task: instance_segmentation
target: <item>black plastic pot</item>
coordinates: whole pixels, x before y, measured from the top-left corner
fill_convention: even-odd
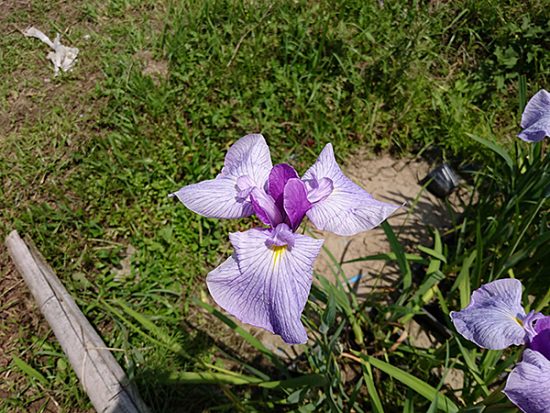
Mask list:
[[[455,171],[446,162],[428,173],[428,175],[420,181],[421,185],[428,183],[427,187],[428,191],[439,198],[444,199],[459,185],[459,178]]]

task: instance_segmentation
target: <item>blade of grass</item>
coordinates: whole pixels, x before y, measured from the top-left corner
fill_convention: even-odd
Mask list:
[[[390,225],[386,220],[381,225],[387,237],[390,244],[391,250],[395,253],[398,265],[400,269],[403,279],[403,286],[404,290],[410,290],[412,283],[412,272],[404,251]],[[401,294],[403,295],[399,298],[404,300],[405,294]]]
[[[35,369],[23,360],[13,354],[12,360],[16,367],[28,376],[37,380],[43,384],[47,384],[48,380],[37,370]]]
[[[458,413],[458,408],[454,402],[439,392],[433,387],[427,383],[402,370],[401,369],[379,359],[356,352],[353,352],[362,359],[362,362],[367,362],[400,382],[413,390],[428,400],[432,400],[438,397],[437,408],[449,413]]]

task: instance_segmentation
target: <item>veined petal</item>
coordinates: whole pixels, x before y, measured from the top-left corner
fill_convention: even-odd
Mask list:
[[[550,360],[546,359],[542,354],[532,350],[526,349],[523,354],[523,359],[509,374],[504,392],[509,399],[525,413],[548,413],[550,408]]]
[[[247,199],[239,197],[240,191],[237,186],[236,179],[229,177],[223,177],[219,176],[218,178],[186,186],[182,188],[174,194],[185,206],[194,212],[206,217],[213,218],[239,218],[252,215],[254,211],[251,204]]]
[[[515,279],[501,279],[489,283],[474,291],[469,306],[458,312],[451,312],[450,316],[458,332],[467,339],[484,348],[497,350],[506,348],[512,345],[521,345],[527,342],[527,333],[523,324],[525,312],[521,304],[522,287],[521,282]]]
[[[521,126],[524,130],[518,135],[521,139],[530,142],[536,142],[541,140],[546,136],[550,136],[550,93],[543,89],[542,89],[532,97],[527,104],[522,115]]]
[[[326,230],[341,235],[347,236],[371,229],[378,225],[396,210],[399,206],[375,200],[372,196],[345,176],[335,160],[332,146],[329,142],[324,148],[316,162],[303,176],[303,181],[315,181],[310,187],[322,187],[325,192],[331,189],[329,183],[332,183],[332,190],[328,196],[318,202],[314,203],[306,214],[316,227],[321,230]],[[322,180],[327,177],[330,181]]]
[[[235,254],[219,267],[208,275],[207,284],[212,296],[220,306],[243,322],[265,329],[281,336],[285,342],[292,344],[307,342],[307,334],[299,318],[307,301],[311,285],[313,263],[319,252],[323,241],[314,239],[303,235],[294,234],[294,245],[268,246],[273,234],[271,230],[252,229],[248,231],[230,234],[230,239],[235,249]]]
[[[248,196],[254,187],[263,188],[266,182],[272,166],[268,147],[263,136],[255,134],[243,137],[233,144],[226,155],[223,169],[219,175],[214,179],[186,186],[171,195],[176,197],[187,207],[198,214],[212,218],[239,218],[248,216],[253,214],[253,209]]]
[[[227,176],[237,176],[250,175],[257,183],[261,183],[256,178],[261,178],[262,189],[272,168],[272,163],[269,148],[264,138],[261,134],[249,134],[239,139],[229,148],[224,161],[224,166],[220,175]]]

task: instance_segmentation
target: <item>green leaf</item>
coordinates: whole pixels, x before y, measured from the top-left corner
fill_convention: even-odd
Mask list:
[[[351,263],[367,261],[397,261],[397,255],[392,252],[389,253],[385,253],[375,254],[367,256],[354,259],[348,260],[343,261],[343,264],[347,264]],[[405,257],[407,261],[420,263],[424,263],[427,261],[422,257],[415,254],[406,253]]]
[[[28,376],[37,380],[43,384],[47,384],[48,380],[38,371],[31,366],[23,360],[14,355],[12,359],[16,367],[20,369],[24,373]]]
[[[402,246],[399,242],[389,223],[385,220],[381,225],[387,237],[390,244],[391,250],[395,253],[398,265],[400,269],[401,273],[403,277],[403,287],[406,291],[411,287],[412,283],[412,272],[409,264],[406,257],[404,250]]]
[[[480,143],[504,159],[510,170],[513,170],[513,160],[505,149],[501,146],[494,142],[485,139],[475,135],[468,133],[467,134],[469,137]]]
[[[269,381],[265,381],[253,376],[244,375],[232,372],[228,373],[204,372],[175,372],[168,375],[168,380],[179,383],[194,384],[219,384],[242,385],[251,385],[269,389],[284,388],[288,389],[307,386],[308,387],[319,387],[327,384],[327,380],[325,376],[317,374],[312,374],[283,380]]]
[[[359,353],[353,352],[360,356],[363,362],[367,362],[410,388],[428,400],[431,401],[437,397],[437,408],[448,413],[458,413],[458,407],[448,398],[427,383],[400,369],[390,364],[376,358]]]
[[[375,385],[372,370],[370,363],[366,362],[364,363],[363,376],[364,376],[367,389],[370,399],[373,413],[383,413],[384,411],[382,404]]]
[[[445,256],[440,252],[430,248],[423,246],[419,245],[421,246],[416,247],[421,251],[443,262],[443,263],[447,263],[447,260]]]

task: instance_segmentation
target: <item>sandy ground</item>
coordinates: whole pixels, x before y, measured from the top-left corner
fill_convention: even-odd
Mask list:
[[[422,188],[419,182],[432,168],[426,161],[415,159],[396,160],[388,155],[372,159],[360,154],[355,156],[349,166],[342,169],[348,176],[379,200],[403,206],[388,220],[402,244],[408,249],[419,244],[431,246],[432,239],[430,228],[443,228],[452,222],[443,202]],[[324,246],[341,262],[390,251],[390,247],[382,228],[378,227],[372,230],[349,237],[342,237],[329,233],[312,230],[319,237],[325,239]],[[360,293],[366,293],[377,287],[386,287],[393,284],[397,275],[394,267],[386,266],[380,261],[365,261],[353,263],[343,264],[342,269],[348,279],[362,274]],[[317,261],[315,269],[319,273],[331,278],[334,266],[333,262],[324,250]]]

